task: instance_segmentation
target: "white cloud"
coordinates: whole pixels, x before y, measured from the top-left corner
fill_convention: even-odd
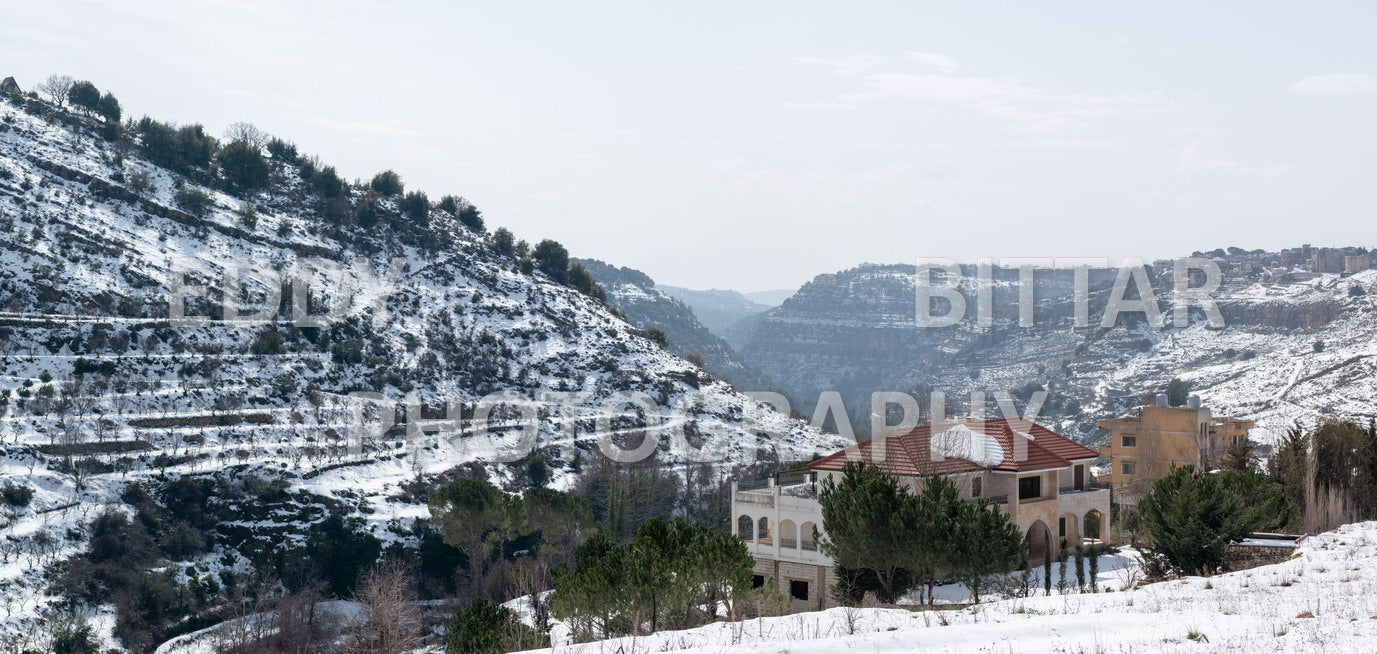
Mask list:
[[[955,59],[947,55],[936,53],[910,51],[905,53],[905,57],[914,62],[936,71],[946,73],[954,72],[957,68],[957,63]]]
[[[1305,95],[1344,95],[1354,93],[1377,91],[1377,76],[1349,73],[1332,73],[1328,74],[1308,76],[1288,88],[1289,92]]]
[[[1005,121],[1022,131],[1039,134],[1089,131],[1087,119],[1124,113],[1161,110],[1167,103],[1157,94],[1133,93],[1106,94],[1061,93],[1035,87],[1017,80],[957,73],[958,61],[945,54],[910,51],[896,57],[866,55],[835,58],[798,58],[798,62],[825,66],[846,80],[847,88],[827,100],[810,102],[788,102],[785,106],[823,110],[856,109],[861,103],[890,99],[904,99],[961,105],[990,117]]]
[[[1290,170],[1290,166],[1258,166],[1246,165],[1230,159],[1207,155],[1199,143],[1192,143],[1184,148],[1178,163],[1178,173],[1185,175],[1225,175],[1248,176],[1278,176]]]

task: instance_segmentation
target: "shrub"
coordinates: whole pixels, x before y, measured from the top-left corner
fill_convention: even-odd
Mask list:
[[[275,137],[268,141],[266,148],[274,160],[289,163],[293,163],[298,161],[299,155],[295,144]]]
[[[34,492],[31,487],[7,483],[2,487],[0,487],[0,499],[2,499],[8,504],[15,507],[23,507],[28,506],[32,499]]]
[[[474,599],[464,610],[456,613],[450,621],[446,642],[446,652],[452,654],[500,654],[504,652],[531,649],[548,646],[548,636],[539,633],[522,622],[514,612],[507,608],[482,598]]]
[[[311,179],[312,186],[322,197],[329,198],[339,197],[344,194],[345,184],[333,166],[325,166],[315,173]]]
[[[426,224],[430,208],[430,203],[426,194],[421,191],[413,191],[406,194],[401,202],[401,209],[406,215],[418,223],[422,225]]]
[[[235,211],[240,221],[250,231],[255,230],[258,220],[256,209],[252,203],[246,203]]]
[[[204,168],[209,165],[218,146],[216,140],[205,133],[203,126],[196,124],[177,128],[170,124],[160,122],[145,116],[134,125],[134,133],[138,135],[145,155],[153,162],[161,166],[184,173],[196,168]]]
[[[515,239],[513,234],[505,228],[498,228],[493,234],[493,241],[494,249],[500,256],[512,256],[515,252],[514,247]]]
[[[390,170],[386,170],[376,174],[372,179],[370,185],[372,189],[386,197],[401,195],[404,190],[404,186],[400,176],[394,171]]]
[[[178,207],[195,216],[204,216],[213,203],[212,199],[207,193],[191,187],[185,187],[178,191],[175,197],[175,201]]]
[[[68,92],[67,99],[72,105],[89,113],[95,113],[99,108],[101,100],[101,95],[99,91],[91,82],[82,80],[75,83]]]
[[[544,273],[554,281],[563,284],[568,280],[569,258],[568,251],[559,243],[549,239],[541,241],[536,247],[533,253],[533,258],[537,269]]]
[[[256,147],[244,141],[236,141],[221,149],[215,157],[225,177],[232,185],[245,189],[256,189],[268,185],[271,170],[267,161]]]
[[[122,116],[122,108],[117,98],[112,94],[107,92],[101,97],[96,110],[105,120],[108,124],[118,124]]]

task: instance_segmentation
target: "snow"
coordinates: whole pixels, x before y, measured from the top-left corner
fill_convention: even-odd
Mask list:
[[[1102,569],[1101,581],[1112,592],[1060,594],[985,602],[966,608],[945,610],[867,609],[836,608],[826,611],[712,624],[699,628],[537,650],[551,653],[640,652],[784,652],[806,654],[843,651],[960,653],[1049,652],[1301,652],[1367,653],[1377,635],[1377,522],[1352,524],[1307,539],[1290,561],[1206,578],[1193,577],[1134,587],[1115,586]]]
[[[154,479],[165,472],[153,459],[161,454],[178,458],[164,467],[167,475],[210,474],[243,464],[237,475],[285,479],[297,490],[343,501],[384,544],[398,541],[412,520],[429,516],[426,505],[402,498],[402,487],[419,476],[438,475],[464,464],[481,463],[495,484],[510,486],[515,473],[500,461],[521,457],[530,444],[552,453],[553,488],[568,489],[575,481],[568,464],[577,453],[596,453],[607,437],[631,431],[611,421],[628,413],[608,400],[624,389],[649,393],[658,401],[645,432],[664,443],[653,455],[667,469],[704,462],[718,476],[770,449],[786,462],[841,448],[842,442],[759,403],[658,346],[592,299],[537,275],[524,275],[492,251],[487,237],[450,224],[438,254],[423,253],[388,236],[363,245],[321,229],[295,191],[304,185],[291,169],[281,171],[287,192],[235,198],[151,165],[133,149],[113,158],[104,140],[0,102],[0,230],[7,247],[0,251],[0,325],[0,389],[13,393],[0,416],[0,479],[36,488],[31,505],[0,510],[0,638],[33,630],[41,614],[60,598],[44,595],[49,567],[84,550],[86,525],[106,507],[121,507],[120,492],[130,483]],[[346,318],[360,324],[380,363],[337,364],[327,351],[255,355],[247,348],[265,325],[242,321],[174,326],[163,318],[172,281],[184,273],[201,285],[235,274],[255,301],[322,251],[336,256],[342,273],[316,278],[311,289],[326,301],[351,296]],[[55,416],[22,409],[17,400],[46,386],[61,398],[76,358],[118,363],[121,388],[71,389],[71,396],[91,404],[79,421],[87,429],[98,417],[112,423],[106,442],[147,442],[152,449],[97,457],[110,465],[129,458],[127,470],[89,475],[82,490],[56,467],[62,457],[39,453],[65,435]],[[399,376],[383,388],[390,402],[462,405],[466,415],[447,433],[353,439],[350,391],[375,387],[369,375],[384,369]],[[515,434],[483,434],[469,417],[487,389],[457,373],[468,359],[485,357],[493,362],[482,385],[518,390],[540,418],[535,443],[522,443]],[[130,189],[133,176],[147,174],[151,187],[136,194],[144,201],[171,210],[179,184],[207,191],[216,204],[199,220],[165,218],[128,202],[98,197],[63,168]],[[74,347],[61,339],[89,339],[98,328],[108,335],[136,335],[140,346],[121,352]],[[252,414],[267,416],[268,422],[205,426],[191,419]],[[150,308],[147,315],[130,315],[99,300],[112,299]],[[219,572],[224,551],[191,562],[203,571]],[[252,200],[258,223],[250,228],[234,212]],[[34,289],[50,285],[55,300],[40,302]],[[173,332],[179,345],[146,338]],[[264,521],[252,527],[310,528]],[[371,307],[386,302],[381,326]],[[400,278],[389,282],[394,261],[401,261]],[[110,646],[108,620],[98,623]],[[431,222],[453,220],[437,212]]]

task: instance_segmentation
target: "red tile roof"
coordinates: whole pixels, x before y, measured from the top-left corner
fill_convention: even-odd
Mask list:
[[[808,464],[804,468],[816,470],[842,470],[847,461],[864,460],[873,463],[889,474],[915,476],[973,471],[983,469],[1015,472],[1067,467],[1074,461],[1098,457],[1097,452],[1035,423],[1011,424],[1007,418],[981,421],[969,420],[963,423],[943,423],[936,426],[923,425],[906,432],[890,433],[879,439],[872,438]],[[932,443],[934,431],[939,439],[938,447],[947,451],[947,456],[932,457]],[[1021,449],[1017,439],[1027,444],[1026,455],[1020,455],[1015,448]],[[1015,427],[1025,430],[1020,435]]]

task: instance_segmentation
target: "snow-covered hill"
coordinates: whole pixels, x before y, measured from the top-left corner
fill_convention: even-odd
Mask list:
[[[632,324],[645,329],[655,328],[663,331],[668,339],[668,347],[680,356],[698,355],[708,371],[733,383],[737,388],[750,391],[773,390],[774,384],[761,372],[744,363],[739,355],[720,337],[703,325],[685,302],[669,295],[643,272],[625,267],[618,267],[596,260],[578,260],[607,291],[609,304],[625,315]]]
[[[346,198],[322,199],[303,178],[298,164],[275,160],[268,191],[230,194],[209,170],[179,174],[152,164],[132,142],[109,142],[80,120],[31,101],[0,104],[0,444],[0,481],[37,490],[24,506],[0,505],[0,635],[21,633],[55,597],[43,596],[45,569],[83,548],[85,524],[105,506],[121,506],[120,491],[133,481],[222,473],[240,481],[260,474],[352,508],[385,543],[426,511],[424,501],[401,491],[408,482],[462,469],[513,489],[523,483],[518,462],[534,451],[549,461],[555,487],[570,488],[581,462],[619,448],[671,470],[705,466],[718,475],[759,458],[791,460],[839,447],[837,440],[772,410],[654,343],[597,301],[538,272],[523,272],[517,259],[494,248],[493,238],[462,226],[451,213],[432,208],[423,221],[403,217],[396,198],[379,198],[374,210],[385,219],[371,228],[352,223],[366,191],[353,185]],[[188,301],[188,315],[212,315],[225,277],[233,277],[241,316],[266,304],[268,321],[171,320],[174,286],[209,286],[210,299]],[[305,329],[285,317],[276,296],[282,284],[306,278],[310,268],[310,311],[345,300],[339,321]],[[187,188],[207,193],[211,205],[202,213],[178,206]],[[265,538],[289,545],[309,523],[288,522]],[[405,421],[407,428],[369,429],[394,414]],[[350,398],[359,390],[379,394],[371,401]],[[480,402],[492,393],[510,393],[502,401]],[[495,408],[489,422],[481,421],[483,407]]]
[[[730,623],[722,622],[695,629],[559,647],[557,651],[572,654],[600,652],[753,652],[830,653],[839,651],[961,653],[1008,653],[1281,652],[1366,653],[1377,636],[1377,523],[1351,524],[1308,539],[1291,561],[1207,578],[1194,577],[1124,589],[1120,583],[1113,592],[1043,596],[981,603],[963,610],[911,611],[900,609],[839,609]]]
[[[1091,271],[1090,328],[1074,328],[1068,271],[1038,271],[1036,328],[1014,326],[1017,287],[1008,278],[996,278],[993,330],[974,325],[975,300],[966,279],[967,321],[952,327],[922,328],[915,319],[914,266],[865,265],[812,281],[782,305],[758,317],[740,350],[744,359],[776,380],[798,407],[808,408],[821,391],[840,390],[860,428],[869,409],[865,404],[871,391],[944,392],[960,412],[971,392],[1010,391],[1038,383],[1050,392],[1041,416],[1060,431],[1093,443],[1104,435],[1095,423],[1151,401],[1173,377],[1182,377],[1215,413],[1257,420],[1256,440],[1271,441],[1297,418],[1311,424],[1325,416],[1365,419],[1377,416],[1373,354],[1377,336],[1377,307],[1371,293],[1377,283],[1377,269],[1347,275],[1317,274],[1254,262],[1252,253],[1221,261],[1223,284],[1216,295],[1226,324],[1221,330],[1195,318],[1184,328],[1125,321],[1108,331],[1097,326],[1115,270]],[[1156,275],[1152,281],[1165,312],[1171,281]]]

